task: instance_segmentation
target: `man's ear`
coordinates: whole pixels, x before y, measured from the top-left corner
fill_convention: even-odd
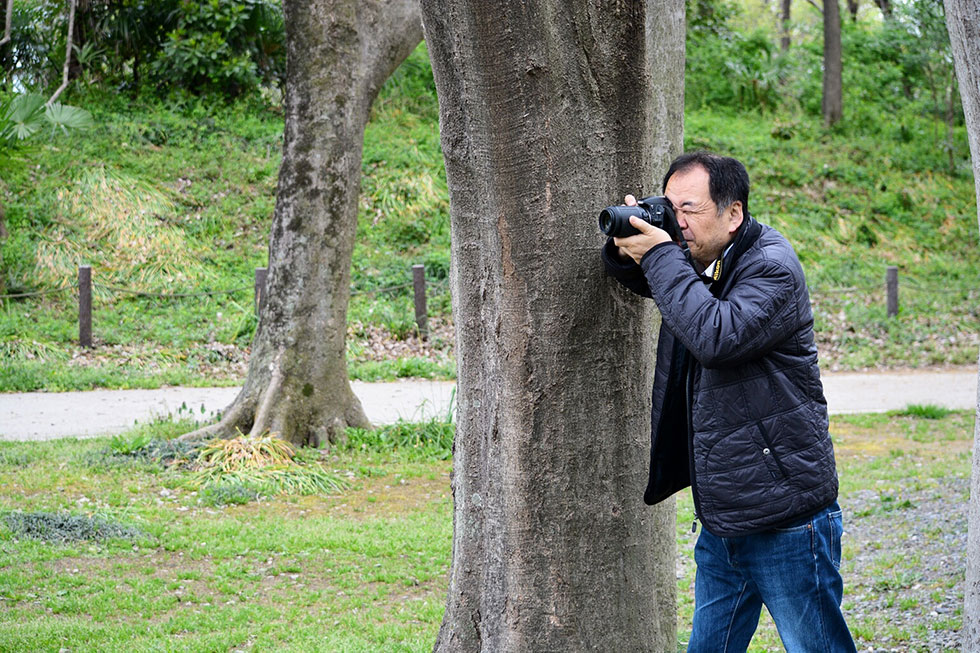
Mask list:
[[[743,209],[740,201],[735,201],[730,205],[726,211],[729,223],[728,225],[729,233],[734,233],[741,225],[743,221]]]

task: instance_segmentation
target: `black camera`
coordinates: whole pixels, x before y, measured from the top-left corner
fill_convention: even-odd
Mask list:
[[[641,233],[629,223],[630,216],[636,216],[650,224],[667,232],[675,242],[685,242],[678,224],[671,204],[664,196],[654,196],[639,200],[636,206],[619,205],[606,207],[599,213],[599,227],[602,232],[611,237],[628,237]]]

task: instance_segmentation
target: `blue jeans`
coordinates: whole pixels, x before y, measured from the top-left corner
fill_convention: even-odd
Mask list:
[[[840,573],[842,518],[837,502],[812,517],[782,528],[753,535],[737,537],[717,537],[702,528],[695,548],[696,578],[693,629],[687,653],[725,653],[746,650],[758,624],[763,603],[768,608],[787,652],[855,652],[855,647],[840,608],[843,586]]]

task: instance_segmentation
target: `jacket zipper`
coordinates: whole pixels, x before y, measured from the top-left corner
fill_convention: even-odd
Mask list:
[[[692,523],[692,533],[696,533],[698,516],[700,509],[696,479],[695,473],[694,452],[694,435],[691,403],[693,392],[693,365],[691,362],[692,357],[689,351],[687,354],[687,367],[685,397],[689,455],[689,472],[691,481],[692,495],[694,506],[694,520]]]

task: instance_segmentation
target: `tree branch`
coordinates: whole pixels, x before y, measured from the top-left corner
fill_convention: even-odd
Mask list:
[[[13,0],[7,0],[5,14],[5,28],[4,37],[0,41],[0,47],[11,40],[12,18]]]
[[[67,86],[69,81],[69,69],[72,50],[72,43],[75,13],[77,0],[70,0],[69,25],[68,24],[66,55],[63,70],[63,80],[61,85],[47,102],[49,107]]]
[[[816,8],[822,15],[824,10],[824,9],[813,1],[815,0],[806,0],[809,4]]]

